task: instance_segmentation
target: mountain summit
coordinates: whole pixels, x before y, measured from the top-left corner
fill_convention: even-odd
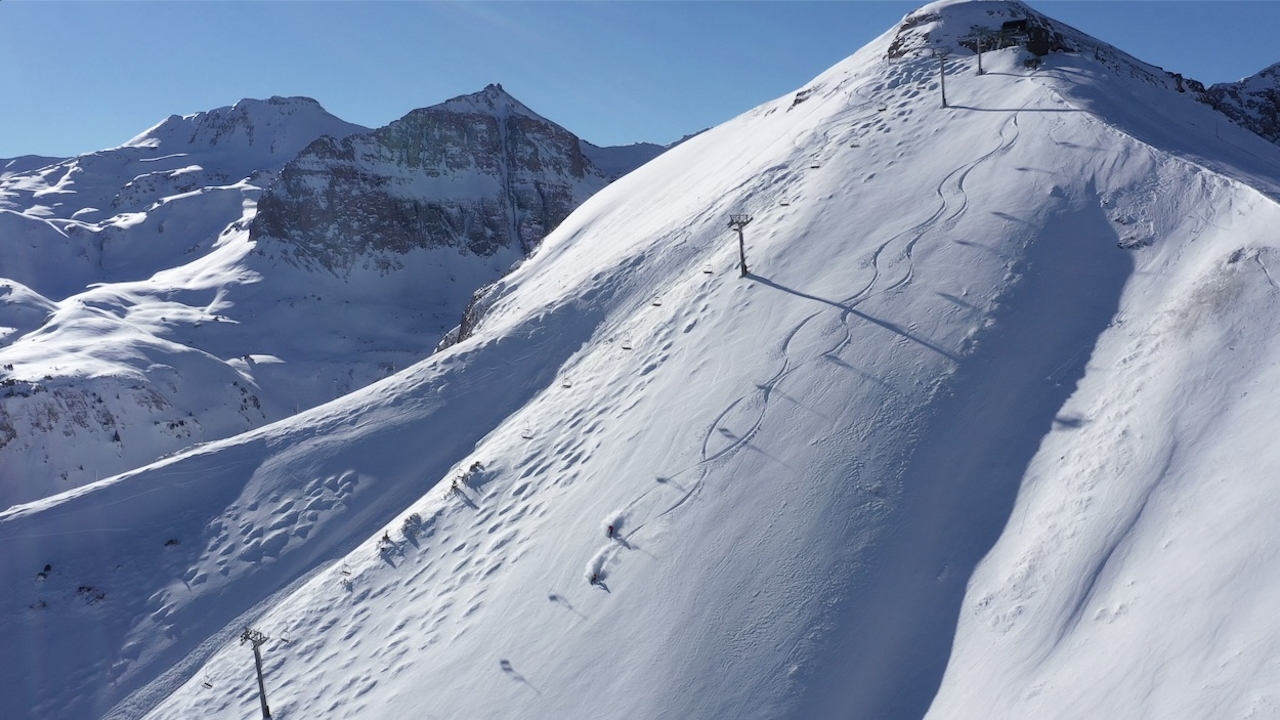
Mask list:
[[[1276,704],[1271,664],[1280,650],[1274,509],[1280,498],[1280,453],[1272,436],[1280,401],[1280,248],[1280,147],[1228,122],[1173,77],[1055,23],[1034,36],[1022,3],[975,2],[929,4],[808,84],[676,146],[587,199],[473,303],[469,330],[459,342],[331,402],[80,489],[0,512],[0,627],[14,671],[0,677],[0,715],[17,717],[242,719],[259,713],[252,652],[236,640],[250,627],[269,638],[260,646],[266,700],[277,716],[341,718],[889,718],[1264,717]],[[511,158],[563,146],[557,134],[517,137],[525,125],[464,113],[447,121],[425,112],[397,128],[311,146],[280,190],[282,200],[308,190],[340,207],[346,188],[409,214],[401,193],[411,184],[447,183],[458,212],[501,178],[536,193],[544,177],[510,172]],[[323,291],[381,283],[380,268],[311,253]],[[501,207],[493,237],[517,244],[545,207],[519,199]],[[454,161],[415,142],[439,134],[493,149],[484,162]],[[974,25],[1007,35],[981,58],[965,44]],[[462,244],[427,245],[424,232],[405,256],[461,253]],[[320,217],[376,229],[381,220],[325,212]],[[296,241],[277,236],[256,263]]]
[[[548,122],[504,90],[501,84],[490,84],[477,93],[455,97],[428,110],[444,110],[466,114],[483,113],[505,119],[515,115],[521,115],[534,120],[544,122]]]
[[[376,264],[395,266],[413,249],[452,248],[483,257],[502,256],[504,267],[527,254],[578,205],[613,179],[590,161],[576,135],[534,113],[495,84],[480,91],[412,112],[381,129],[340,139],[322,137],[287,165],[262,199],[250,233],[255,240],[269,238],[284,241],[283,256],[344,273],[356,259],[376,256]]]

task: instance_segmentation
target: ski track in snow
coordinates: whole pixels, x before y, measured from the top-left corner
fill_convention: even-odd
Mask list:
[[[912,252],[925,233],[936,228],[944,232],[953,228],[968,207],[968,197],[964,187],[965,180],[974,169],[1010,151],[1018,139],[1018,111],[1012,111],[999,128],[997,145],[973,160],[950,171],[934,189],[939,204],[926,218],[879,245],[867,256],[872,275],[864,287],[839,302],[839,321],[844,330],[843,336],[817,358],[836,356],[851,340],[850,322],[856,306],[877,295],[888,294],[908,286],[913,276]],[[764,422],[771,395],[796,368],[788,354],[793,340],[811,321],[829,311],[820,310],[807,317],[784,337],[776,353],[780,358],[780,366],[772,376],[757,385],[755,391],[731,401],[707,427],[700,445],[700,459],[696,464],[665,475],[668,482],[696,469],[697,475],[686,491],[671,505],[657,512],[654,518],[666,518],[702,492],[709,473],[709,465],[729,457],[747,447]],[[821,126],[825,147],[831,147],[830,134],[838,124],[842,130],[869,118],[879,118],[883,111],[849,120],[839,116]],[[617,544],[611,544],[598,553],[592,567],[605,577],[605,561],[617,552]],[[727,419],[736,412],[748,418],[745,431],[734,433],[727,428]],[[877,291],[877,285],[885,273],[904,266],[901,277]],[[889,265],[882,264],[881,259],[890,248],[898,246]],[[654,490],[650,489],[638,497],[628,507],[630,512]],[[719,438],[729,438],[728,445],[712,450],[712,444]],[[872,121],[859,127],[859,131],[876,127]],[[649,521],[640,521],[635,528],[638,533]],[[906,94],[908,99],[915,97],[920,91],[914,90]],[[1064,363],[1064,367],[1075,360],[1074,356]]]

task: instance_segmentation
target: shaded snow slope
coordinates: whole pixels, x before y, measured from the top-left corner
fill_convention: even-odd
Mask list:
[[[609,177],[615,179],[643,165],[659,155],[671,146],[665,147],[651,143],[638,143],[622,146],[599,147],[583,141],[581,145],[581,151],[592,163]]]
[[[15,158],[9,159],[0,159],[0,174],[19,173],[34,170],[63,161],[65,158],[60,158],[32,155],[26,155]]]
[[[1205,139],[1194,98],[1111,70],[1092,53],[1049,53],[1033,72],[1016,46],[985,54],[983,77],[958,45],[947,65],[949,108],[939,107],[936,60],[899,42],[898,27],[801,89],[687,141],[594,195],[479,301],[468,338],[383,381],[288,419],[87,487],[0,513],[2,632],[18,670],[0,678],[0,715],[242,719],[258,712],[250,651],[234,641],[246,624],[272,636],[263,649],[268,699],[276,717],[699,718],[922,717],[1217,717],[1269,708],[1276,625],[1264,612],[1274,592],[1270,426],[1274,326],[1278,149],[1239,129]],[[1027,12],[1019,3],[931,4],[902,24],[927,43],[957,36],[980,18]],[[749,275],[740,277],[729,214],[745,213]]]

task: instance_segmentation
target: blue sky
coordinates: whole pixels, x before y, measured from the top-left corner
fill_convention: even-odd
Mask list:
[[[25,154],[70,155],[117,145],[165,117],[229,105],[243,97],[307,94],[347,121],[380,126],[412,110],[498,82],[533,109],[594,143],[665,142],[726,120],[758,104],[795,89],[877,36],[923,2],[431,2],[285,1],[93,1],[5,0],[0,6],[0,158]],[[1157,65],[1209,83],[1238,79],[1280,60],[1280,2],[1033,0],[1031,6]]]

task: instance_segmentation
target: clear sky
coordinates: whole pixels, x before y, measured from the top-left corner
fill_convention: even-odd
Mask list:
[[[498,82],[531,108],[594,143],[666,142],[724,121],[760,103],[796,89],[897,22],[922,2],[729,2],[478,2],[250,0],[197,1],[5,0],[0,3],[0,157],[34,154],[65,156],[118,145],[171,114],[185,114],[231,104],[243,97],[310,95],[341,118],[376,128],[410,111]],[[1210,84],[1250,75],[1280,60],[1280,2],[1032,0],[1031,6],[1155,64]]]

